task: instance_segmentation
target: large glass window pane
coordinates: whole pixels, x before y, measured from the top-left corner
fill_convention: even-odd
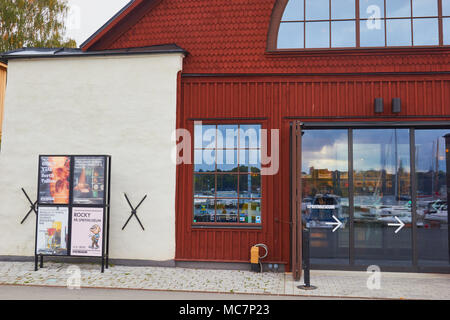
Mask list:
[[[331,19],[355,19],[355,0],[332,0],[331,3]]]
[[[384,0],[360,0],[360,18],[363,19],[379,19],[384,18]]]
[[[413,37],[414,45],[417,46],[435,45],[439,45],[439,32],[438,19],[430,18],[423,19],[413,19]]]
[[[304,48],[304,23],[294,22],[289,22],[285,23],[281,22],[278,35],[277,46],[278,49],[289,49]]]
[[[356,47],[356,21],[333,21],[331,26],[332,28],[332,36],[331,40],[332,42],[332,47]]]
[[[238,194],[238,177],[237,175],[229,174],[219,174],[221,175],[217,175],[217,188],[216,197],[219,198],[237,198]]]
[[[438,0],[412,0],[413,6],[413,16],[416,17],[426,17],[430,16],[433,17],[437,17],[438,15]]]
[[[330,44],[329,22],[310,22],[306,24],[306,48],[329,48]]]
[[[261,196],[261,176],[258,174],[249,174],[247,175],[240,175],[239,178],[239,196],[245,198],[260,198]]]
[[[354,195],[354,227],[355,249],[355,263],[364,264],[410,265],[412,256],[411,247],[411,204],[409,129],[367,129],[365,130],[354,130],[353,137]],[[400,232],[396,233],[397,227],[388,225],[398,223],[399,218],[406,225]]]
[[[214,199],[202,199],[194,198],[194,214],[193,221],[194,223],[205,222],[214,222],[215,218],[215,204]]]
[[[194,177],[194,196],[197,197],[214,197],[215,193],[215,175],[213,174],[195,174]]]
[[[386,14],[387,18],[406,17],[411,17],[411,4],[410,0],[386,0]]]
[[[443,135],[450,134],[450,130],[416,130],[415,134],[416,140],[416,166],[417,188],[417,235],[418,257],[420,265],[448,265],[449,261],[448,214],[448,170],[447,165],[449,162],[450,153],[446,152],[450,144],[446,147],[446,141]]]
[[[364,20],[360,22],[360,47],[385,47],[385,26],[383,20]]]
[[[398,19],[394,20],[387,20],[387,46],[411,46],[412,44],[411,23],[411,19]]]
[[[450,18],[444,18],[443,21],[443,41],[444,45],[450,45]]]
[[[442,0],[442,6],[443,16],[450,16],[450,0]]]
[[[282,21],[296,21],[303,20],[304,18],[304,0],[289,0],[289,1],[285,9],[282,19]]]
[[[305,0],[306,2],[306,10],[305,14],[306,16],[306,20],[328,20],[330,19],[329,4],[329,0]]]
[[[239,222],[244,223],[254,223],[259,224],[262,222],[261,219],[261,200],[257,200],[241,199],[239,202]]]
[[[311,235],[311,257],[315,262],[330,264],[349,264],[349,226],[348,222],[349,214],[348,165],[348,130],[305,130],[302,140],[302,192],[303,196],[302,215],[305,223],[310,227]],[[344,224],[340,229],[333,232],[334,226],[327,224],[335,222],[334,216]]]
[[[222,199],[216,201],[216,222],[223,223],[238,223],[238,200],[236,199]]]

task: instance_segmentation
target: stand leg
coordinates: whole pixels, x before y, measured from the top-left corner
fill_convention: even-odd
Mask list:
[[[106,255],[106,269],[110,268],[109,267],[109,257],[110,256]]]
[[[38,257],[39,256],[35,255],[35,271],[38,271]]]
[[[102,256],[102,260],[101,273],[104,273],[105,267],[105,258],[106,257]]]
[[[44,267],[43,260],[44,262],[43,255],[40,255],[40,268],[43,268]]]

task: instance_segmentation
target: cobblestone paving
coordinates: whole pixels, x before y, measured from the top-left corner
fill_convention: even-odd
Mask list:
[[[450,274],[381,273],[380,289],[368,290],[367,281],[370,275],[364,272],[330,271],[311,271],[311,284],[318,288],[312,291],[306,291],[296,288],[304,282],[294,282],[290,273],[255,273],[247,271],[225,270],[214,270],[179,268],[113,266],[101,273],[97,264],[68,264],[47,262],[44,269],[34,272],[34,264],[27,262],[0,262],[0,284],[55,286],[77,285],[76,278],[78,273],[81,287],[141,289],[150,290],[237,293],[282,295],[301,295],[310,296],[403,299],[450,299]]]

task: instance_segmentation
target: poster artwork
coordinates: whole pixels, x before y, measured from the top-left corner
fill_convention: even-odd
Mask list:
[[[73,204],[103,204],[105,191],[105,157],[74,157],[74,175],[73,187],[74,193]]]
[[[68,207],[39,207],[38,214],[37,239],[36,254],[53,255],[67,255],[68,229]]]
[[[71,246],[71,255],[76,256],[102,256],[103,230],[103,208],[81,208],[77,207],[72,209],[72,223]]]
[[[39,196],[39,203],[44,204],[69,204],[69,194],[70,186],[69,182],[70,172],[70,157],[60,156],[54,157],[41,157],[40,166]]]

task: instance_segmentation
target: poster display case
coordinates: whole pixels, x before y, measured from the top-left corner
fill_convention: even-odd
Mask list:
[[[35,247],[35,270],[38,270],[39,258],[41,267],[43,267],[44,256],[57,256],[101,258],[102,264],[102,273],[108,266],[109,238],[110,193],[111,155],[40,155],[39,159],[38,194]]]

